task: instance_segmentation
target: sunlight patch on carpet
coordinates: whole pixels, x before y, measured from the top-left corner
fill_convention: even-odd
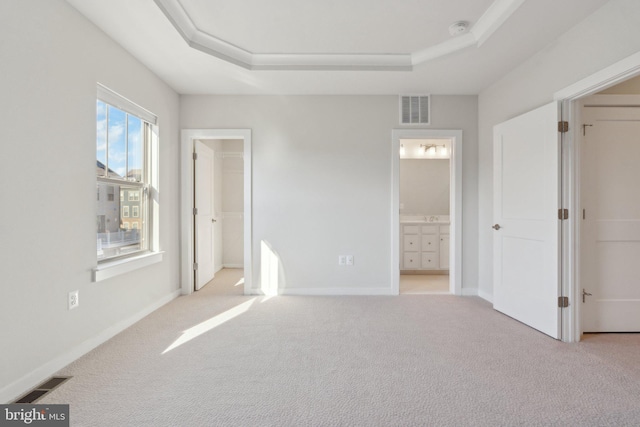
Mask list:
[[[249,309],[257,298],[256,296],[254,298],[209,319],[188,329],[166,349],[161,353],[164,354],[188,342],[213,329],[238,316],[249,310]]]

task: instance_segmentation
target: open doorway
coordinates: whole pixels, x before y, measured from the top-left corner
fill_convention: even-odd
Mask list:
[[[222,268],[237,268],[243,270],[244,293],[249,295],[252,281],[251,154],[251,131],[247,129],[234,130],[224,129],[182,130],[181,163],[182,189],[182,234],[181,238],[182,258],[181,264],[182,294],[190,294],[198,287],[202,287],[206,278],[199,280],[200,263],[212,264],[213,274]],[[210,173],[198,174],[200,167],[196,165],[196,147],[200,147],[205,153],[212,153],[212,164]],[[199,198],[210,201],[211,209],[207,209],[205,221],[208,227],[199,227],[201,216]],[[207,250],[199,249],[204,241]],[[204,195],[200,194],[198,189],[204,189]],[[200,260],[201,255],[207,259]]]
[[[393,130],[392,159],[392,281],[394,293],[432,294],[437,293],[462,294],[461,275],[461,193],[462,132],[458,130]]]
[[[581,104],[585,98],[624,83],[631,84],[631,79],[640,75],[640,53],[636,53],[613,64],[555,93],[553,98],[562,104],[562,120],[567,120],[569,129],[563,142],[562,157],[562,205],[567,208],[569,214],[562,229],[561,262],[562,268],[560,294],[569,300],[569,305],[561,310],[562,324],[562,340],[566,342],[576,342],[581,340],[584,307],[590,296],[584,295],[585,304],[583,301],[583,266],[586,261],[582,255],[581,247],[583,236],[582,223],[583,219],[581,193],[581,148],[583,132],[588,131],[589,127],[583,128],[582,124],[590,124],[583,121]]]
[[[640,269],[637,260],[640,253],[640,202],[635,195],[640,176],[637,165],[640,160],[640,147],[637,142],[640,131],[640,77],[635,77],[580,101],[581,132],[577,135],[580,139],[580,200],[582,216],[580,223],[580,258],[581,324],[583,333],[622,332],[640,332],[640,289],[637,285]]]
[[[448,138],[435,138],[431,139],[400,139],[399,191],[400,197],[399,207],[400,217],[399,225],[400,229],[400,294],[449,294],[451,289],[449,271],[451,183],[450,166],[452,140]]]
[[[244,265],[243,254],[243,219],[244,141],[239,139],[203,139],[194,141],[194,204],[196,210],[194,214],[194,255],[197,268],[194,272],[195,290],[199,290],[213,279],[216,273],[222,269],[242,269]]]

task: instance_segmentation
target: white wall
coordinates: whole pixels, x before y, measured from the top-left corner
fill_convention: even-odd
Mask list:
[[[253,132],[253,209],[254,287],[260,284],[260,242],[265,239],[280,256],[287,291],[364,293],[390,289],[391,239],[391,130],[398,127],[398,104],[396,96],[181,96],[181,128],[250,128]],[[463,235],[463,286],[475,289],[477,273],[477,200],[476,196],[477,132],[477,96],[434,96],[432,102],[432,129],[460,129],[464,130]],[[354,267],[338,267],[338,256],[342,254],[355,256]]]
[[[433,214],[450,215],[450,159],[434,159],[430,160],[416,159],[401,159],[399,172],[400,190],[399,194],[401,207],[400,214],[420,214],[429,215]]]
[[[0,157],[0,228],[0,266],[2,285],[0,297],[0,403],[8,401],[49,375],[100,339],[113,333],[130,319],[169,298],[179,289],[178,128],[179,99],[177,94],[62,0],[0,1],[0,140],[3,148]],[[160,248],[166,251],[163,262],[100,283],[91,283],[91,271],[96,265],[96,192],[95,188],[96,82],[102,83],[158,115],[160,130]],[[67,311],[67,293],[79,289],[79,308]]]
[[[492,133],[494,125],[552,101],[554,93],[640,50],[640,3],[636,0],[612,0],[580,23],[571,29],[552,44],[515,69],[479,95],[479,130],[480,134],[479,171],[479,214],[478,221],[479,239],[479,282],[481,295],[490,300],[493,294],[492,255],[492,150]]]

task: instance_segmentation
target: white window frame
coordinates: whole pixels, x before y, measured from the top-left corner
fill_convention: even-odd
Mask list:
[[[147,133],[145,139],[144,176],[136,199],[140,201],[140,191],[146,199],[146,208],[142,210],[143,225],[146,229],[145,237],[146,244],[145,249],[121,256],[98,261],[96,257],[96,266],[93,270],[93,281],[97,282],[162,261],[163,252],[159,246],[159,196],[158,185],[159,181],[158,166],[159,161],[158,118],[152,113],[100,84],[97,84],[97,99],[103,102],[141,119]],[[100,181],[112,182],[117,185],[138,185],[124,179],[96,178]],[[105,172],[108,176],[108,168]]]

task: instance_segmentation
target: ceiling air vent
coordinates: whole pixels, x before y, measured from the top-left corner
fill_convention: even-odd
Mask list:
[[[400,123],[405,124],[428,125],[430,122],[430,95],[400,95]]]

